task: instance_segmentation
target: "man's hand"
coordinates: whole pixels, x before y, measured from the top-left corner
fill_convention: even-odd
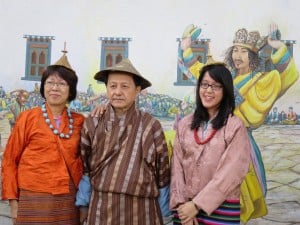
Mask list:
[[[268,44],[273,48],[278,50],[283,44],[281,40],[278,40],[278,38],[280,38],[280,34],[278,29],[278,26],[275,24],[271,24],[269,27]],[[277,34],[278,32],[279,34]],[[278,35],[279,37],[277,37]]]
[[[88,207],[80,207],[80,224],[83,225],[85,225],[83,224],[87,221],[88,213]]]

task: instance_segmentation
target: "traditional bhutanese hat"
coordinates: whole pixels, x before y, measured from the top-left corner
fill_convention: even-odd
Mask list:
[[[130,60],[126,58],[127,59],[124,59],[120,62],[111,67],[107,67],[106,69],[101,70],[95,74],[94,79],[98,80],[99,81],[106,82],[108,77],[109,73],[116,71],[117,72],[121,72],[128,73],[140,78],[141,81],[140,86],[141,84],[141,89],[144,89],[151,86],[152,84],[140,74],[137,70],[132,64]]]
[[[267,43],[267,37],[261,37],[259,32],[257,31],[253,31],[249,32],[244,28],[243,28],[236,31],[235,36],[233,43],[234,46],[242,46],[256,53]]]
[[[60,59],[53,64],[51,65],[57,65],[62,66],[66,68],[75,72],[72,68],[70,64],[66,54],[67,54],[68,51],[66,49],[66,42],[64,45],[64,50],[61,51],[63,54]]]

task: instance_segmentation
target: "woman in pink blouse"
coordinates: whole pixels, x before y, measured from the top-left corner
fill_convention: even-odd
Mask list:
[[[250,152],[251,148],[246,129],[241,120],[232,114],[235,106],[233,82],[230,71],[221,63],[215,63],[204,66],[200,72],[196,90],[196,108],[194,113],[185,117],[179,122],[175,138],[172,162],[172,170],[170,197],[170,208],[175,211],[173,219],[174,224],[240,224],[240,186],[244,177],[248,171],[250,160]]]

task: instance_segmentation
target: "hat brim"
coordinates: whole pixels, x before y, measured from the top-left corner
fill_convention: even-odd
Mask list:
[[[139,77],[141,80],[140,85],[142,90],[151,86],[152,85],[149,81],[142,77],[138,74],[132,73],[131,71],[127,71],[123,69],[122,70],[110,69],[105,69],[98,72],[94,75],[94,79],[102,82],[106,82],[107,80],[108,75],[113,72],[120,72],[126,74],[130,74],[134,76]]]
[[[64,68],[73,72],[74,73],[76,73],[72,68],[64,65],[57,64],[54,64],[47,66],[50,67],[60,66]]]

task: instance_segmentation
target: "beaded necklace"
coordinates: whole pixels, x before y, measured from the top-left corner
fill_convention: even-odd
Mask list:
[[[68,134],[62,133],[59,132],[58,129],[54,128],[56,127],[52,125],[51,121],[48,116],[47,111],[45,104],[44,103],[41,107],[42,113],[43,111],[43,116],[45,120],[46,124],[48,124],[49,127],[55,135],[57,135],[61,138],[69,139],[73,133],[73,121],[71,112],[69,108],[67,109],[67,113],[69,120],[69,132]]]
[[[202,145],[207,143],[212,139],[215,134],[216,134],[217,130],[213,129],[215,130],[212,130],[211,134],[205,139],[203,141],[199,138],[197,133],[198,129],[194,129],[194,138],[196,142],[198,145]]]

